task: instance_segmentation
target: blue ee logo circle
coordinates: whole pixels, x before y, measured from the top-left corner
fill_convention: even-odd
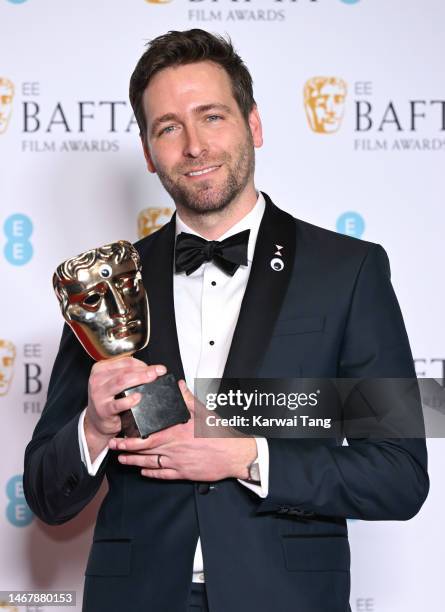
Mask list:
[[[363,218],[359,213],[355,212],[345,212],[337,219],[336,228],[337,232],[346,235],[357,238],[361,238],[364,232],[365,228],[365,222]]]
[[[8,0],[10,3],[15,4],[21,4],[27,1],[28,0]]]
[[[350,5],[358,3],[361,0],[341,0],[342,2],[346,4],[350,4]]]
[[[4,250],[5,257],[10,264],[18,266],[28,263],[32,257],[33,253],[33,248],[29,239],[33,231],[33,226],[29,217],[23,214],[14,214],[7,218],[4,224],[4,230],[7,240]]]
[[[17,527],[21,527],[29,525],[32,521],[34,516],[26,502],[23,490],[23,479],[22,475],[15,475],[7,482],[6,489],[6,494],[9,501],[6,511],[7,518],[11,524]]]

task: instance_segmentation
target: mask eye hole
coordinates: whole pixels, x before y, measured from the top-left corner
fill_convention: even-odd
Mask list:
[[[100,303],[101,296],[99,293],[95,292],[87,296],[83,301],[84,305],[86,305],[92,307],[96,306]]]
[[[133,274],[129,276],[121,276],[115,284],[121,289],[126,292],[135,293],[139,292],[139,276]]]
[[[137,277],[132,277],[127,279],[124,285],[125,288],[129,290],[137,291],[139,286],[139,285]]]

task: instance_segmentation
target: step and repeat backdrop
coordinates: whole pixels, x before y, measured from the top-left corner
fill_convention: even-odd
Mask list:
[[[47,386],[62,327],[62,319],[51,285],[52,273],[61,261],[87,249],[119,239],[135,240],[163,225],[172,214],[173,204],[155,177],[146,171],[136,125],[127,97],[129,77],[148,40],[171,29],[201,28],[229,35],[252,73],[265,136],[264,147],[257,152],[256,182],[278,205],[302,219],[351,236],[382,243],[390,257],[393,281],[405,318],[419,376],[443,377],[445,373],[443,250],[445,219],[442,184],[445,155],[445,84],[443,73],[445,4],[438,0],[98,0],[0,0],[0,249],[1,289],[0,312],[0,404],[2,449],[0,467],[0,589],[68,589],[77,591],[77,610],[81,609],[83,574],[100,496],[78,518],[61,527],[48,527],[35,518],[25,503],[22,487],[23,453],[44,405]],[[444,608],[442,551],[445,547],[443,526],[445,443],[439,439],[429,440],[431,493],[420,514],[408,523],[351,521],[352,575],[351,609],[355,612],[435,612]],[[28,612],[51,609],[43,604],[27,605]],[[19,609],[0,601],[0,609]]]

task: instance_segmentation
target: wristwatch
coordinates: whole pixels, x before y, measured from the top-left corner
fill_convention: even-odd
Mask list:
[[[248,465],[248,477],[247,481],[252,483],[255,484],[260,484],[261,480],[260,479],[260,475],[259,464],[256,458],[252,463]]]

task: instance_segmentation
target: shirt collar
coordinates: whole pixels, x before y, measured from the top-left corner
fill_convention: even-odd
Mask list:
[[[258,191],[258,198],[253,208],[239,221],[218,239],[220,241],[244,230],[250,229],[247,257],[250,264],[252,261],[260,224],[265,210],[265,201],[262,193]],[[177,212],[176,217],[176,225],[175,232],[176,236],[182,232],[193,234],[202,237],[200,234],[188,226],[180,217]]]

